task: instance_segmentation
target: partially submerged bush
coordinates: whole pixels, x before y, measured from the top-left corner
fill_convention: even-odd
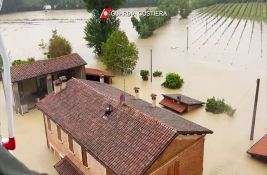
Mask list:
[[[207,112],[213,112],[211,113],[218,114],[225,113],[229,116],[233,116],[235,114],[236,110],[237,109],[234,109],[229,105],[225,103],[224,99],[215,99],[215,97],[211,98],[207,100],[206,109]]]
[[[30,64],[36,61],[35,60],[34,58],[29,58],[26,60],[21,60],[19,59],[12,62],[12,66],[26,64]]]
[[[147,81],[148,80],[149,72],[148,70],[141,70],[140,73],[141,76],[144,81]]]
[[[153,73],[153,77],[161,77],[162,76],[162,72],[157,70]]]
[[[165,79],[165,82],[161,85],[163,86],[170,89],[177,89],[181,88],[184,82],[184,81],[178,74],[174,73],[171,73],[167,74],[167,75]]]

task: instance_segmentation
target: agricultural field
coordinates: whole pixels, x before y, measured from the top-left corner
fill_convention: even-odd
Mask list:
[[[198,18],[201,14],[203,17],[209,15],[216,15],[233,18],[234,19],[243,19],[254,20],[259,22],[263,21],[267,22],[267,3],[261,2],[248,2],[244,3],[225,3],[213,5],[208,7],[204,8],[198,10]]]
[[[226,41],[223,46],[221,45],[224,50],[228,50],[229,44],[237,53],[240,49],[240,45],[244,37],[249,38],[249,42],[247,42],[247,49],[248,53],[252,50],[251,45],[253,44],[253,40],[257,40],[259,43],[259,51],[262,58],[263,56],[264,48],[264,31],[266,27],[267,21],[267,2],[258,0],[254,2],[250,1],[239,3],[224,3],[212,5],[204,8],[198,9],[197,13],[191,21],[191,28],[194,35],[192,45],[198,43],[200,48],[206,45],[213,40],[215,45],[219,45],[222,41]],[[256,33],[260,33],[260,38],[254,38]],[[233,45],[232,42],[237,42]],[[244,52],[244,47],[242,51]]]

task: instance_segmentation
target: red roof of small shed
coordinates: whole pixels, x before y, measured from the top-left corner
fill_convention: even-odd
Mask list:
[[[173,110],[177,111],[179,113],[184,113],[186,110],[186,105],[184,104],[178,104],[173,102],[173,100],[169,99],[164,99],[159,103],[162,105]]]
[[[113,77],[115,76],[110,73],[106,71],[101,70],[92,68],[85,68],[85,71],[86,75],[100,76],[101,75],[108,77]]]
[[[247,153],[251,155],[260,157],[265,158],[267,159],[267,134],[262,138],[247,151]]]
[[[173,100],[177,102],[178,101],[178,97],[180,98],[180,102],[188,105],[201,105],[206,103],[200,101],[184,95],[180,94],[163,94],[164,98],[172,99]]]

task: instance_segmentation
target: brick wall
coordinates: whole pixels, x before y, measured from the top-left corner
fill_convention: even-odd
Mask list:
[[[88,166],[93,175],[104,175],[108,174],[105,172],[107,171],[105,167],[101,164],[93,157],[89,154],[87,154],[88,164]]]
[[[149,175],[202,175],[203,169],[203,165],[204,143],[204,136],[178,136],[169,146],[160,157],[150,168],[147,172],[146,174]]]
[[[168,147],[162,154],[153,164],[146,173],[146,175],[202,175],[203,169],[204,140],[204,136],[195,135],[193,136],[179,136],[175,139],[172,142]],[[87,175],[108,175],[113,174],[108,170],[88,153],[87,152],[87,157],[88,167],[85,167],[82,162],[81,146],[73,140],[74,153],[69,150],[68,145],[68,134],[61,130],[61,135],[62,141],[59,140],[57,136],[57,127],[55,123],[50,120],[52,133],[48,128],[48,120],[45,120],[49,145],[53,147],[57,154],[63,157],[68,156],[74,163],[78,167]]]
[[[106,175],[107,171],[105,167],[101,164],[88,153],[87,154],[87,159],[88,167],[84,166],[82,160],[82,148],[74,139],[73,142],[73,147],[74,153],[69,149],[69,145],[68,134],[61,129],[60,128],[62,142],[58,139],[58,135],[57,126],[52,120],[50,120],[44,115],[45,120],[44,120],[46,127],[48,143],[51,149],[54,153],[59,159],[65,157],[63,156],[68,156],[69,159],[86,175]],[[48,128],[50,122],[51,128],[51,130]]]

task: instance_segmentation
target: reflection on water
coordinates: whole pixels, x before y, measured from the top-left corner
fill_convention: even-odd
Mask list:
[[[150,39],[140,39],[132,26],[130,19],[121,17],[121,29],[125,31],[131,41],[136,43],[139,50],[139,60],[133,75],[126,76],[126,90],[132,94],[134,85],[140,87],[140,96],[150,102],[150,95],[153,91],[159,95],[158,102],[161,98],[160,93],[181,93],[204,101],[208,98],[214,96],[223,98],[238,110],[233,118],[225,115],[214,115],[205,112],[204,108],[182,116],[185,118],[207,127],[215,133],[206,137],[204,169],[204,175],[265,175],[267,171],[267,165],[250,158],[246,153],[247,149],[267,132],[267,113],[266,106],[267,102],[266,81],[266,46],[262,58],[259,51],[260,45],[260,29],[256,27],[250,53],[247,52],[250,30],[245,30],[244,36],[237,52],[235,50],[239,34],[235,35],[228,47],[224,49],[233,29],[227,30],[224,36],[217,45],[213,44],[218,40],[220,33],[214,35],[206,45],[201,45],[211,33],[206,34],[195,44],[190,44],[188,52],[186,50],[186,27],[190,26],[190,20],[180,20],[176,17],[155,32]],[[5,15],[0,17],[0,30],[3,34],[6,45],[12,59],[20,59],[30,57],[43,58],[42,53],[38,48],[41,39],[48,40],[51,35],[51,31],[55,29],[72,43],[73,50],[81,55],[87,62],[89,67],[104,68],[103,64],[98,61],[92,51],[86,47],[83,30],[85,26],[85,20],[91,16],[84,10],[73,10],[75,11],[36,12],[30,12]],[[42,119],[40,112],[35,111],[22,117],[16,117],[16,132],[18,139],[18,149],[14,153],[21,160],[34,169],[55,174],[52,166],[56,161],[46,148]],[[150,49],[153,49],[153,70],[160,70],[165,74],[169,72],[177,72],[186,80],[181,90],[168,90],[160,86],[164,78],[154,78],[152,83],[142,81],[138,74],[141,69],[150,69]],[[256,82],[257,77],[262,79],[257,115],[255,135],[255,141],[249,142],[250,128]],[[189,43],[193,42],[202,32],[201,30],[196,36],[193,27],[189,31]],[[114,86],[123,89],[123,77],[117,76],[114,80]],[[264,46],[267,45],[266,28],[264,24]],[[3,94],[1,90],[1,112],[3,108]],[[28,149],[28,144],[35,144],[34,148]],[[236,32],[241,33],[240,28]]]

